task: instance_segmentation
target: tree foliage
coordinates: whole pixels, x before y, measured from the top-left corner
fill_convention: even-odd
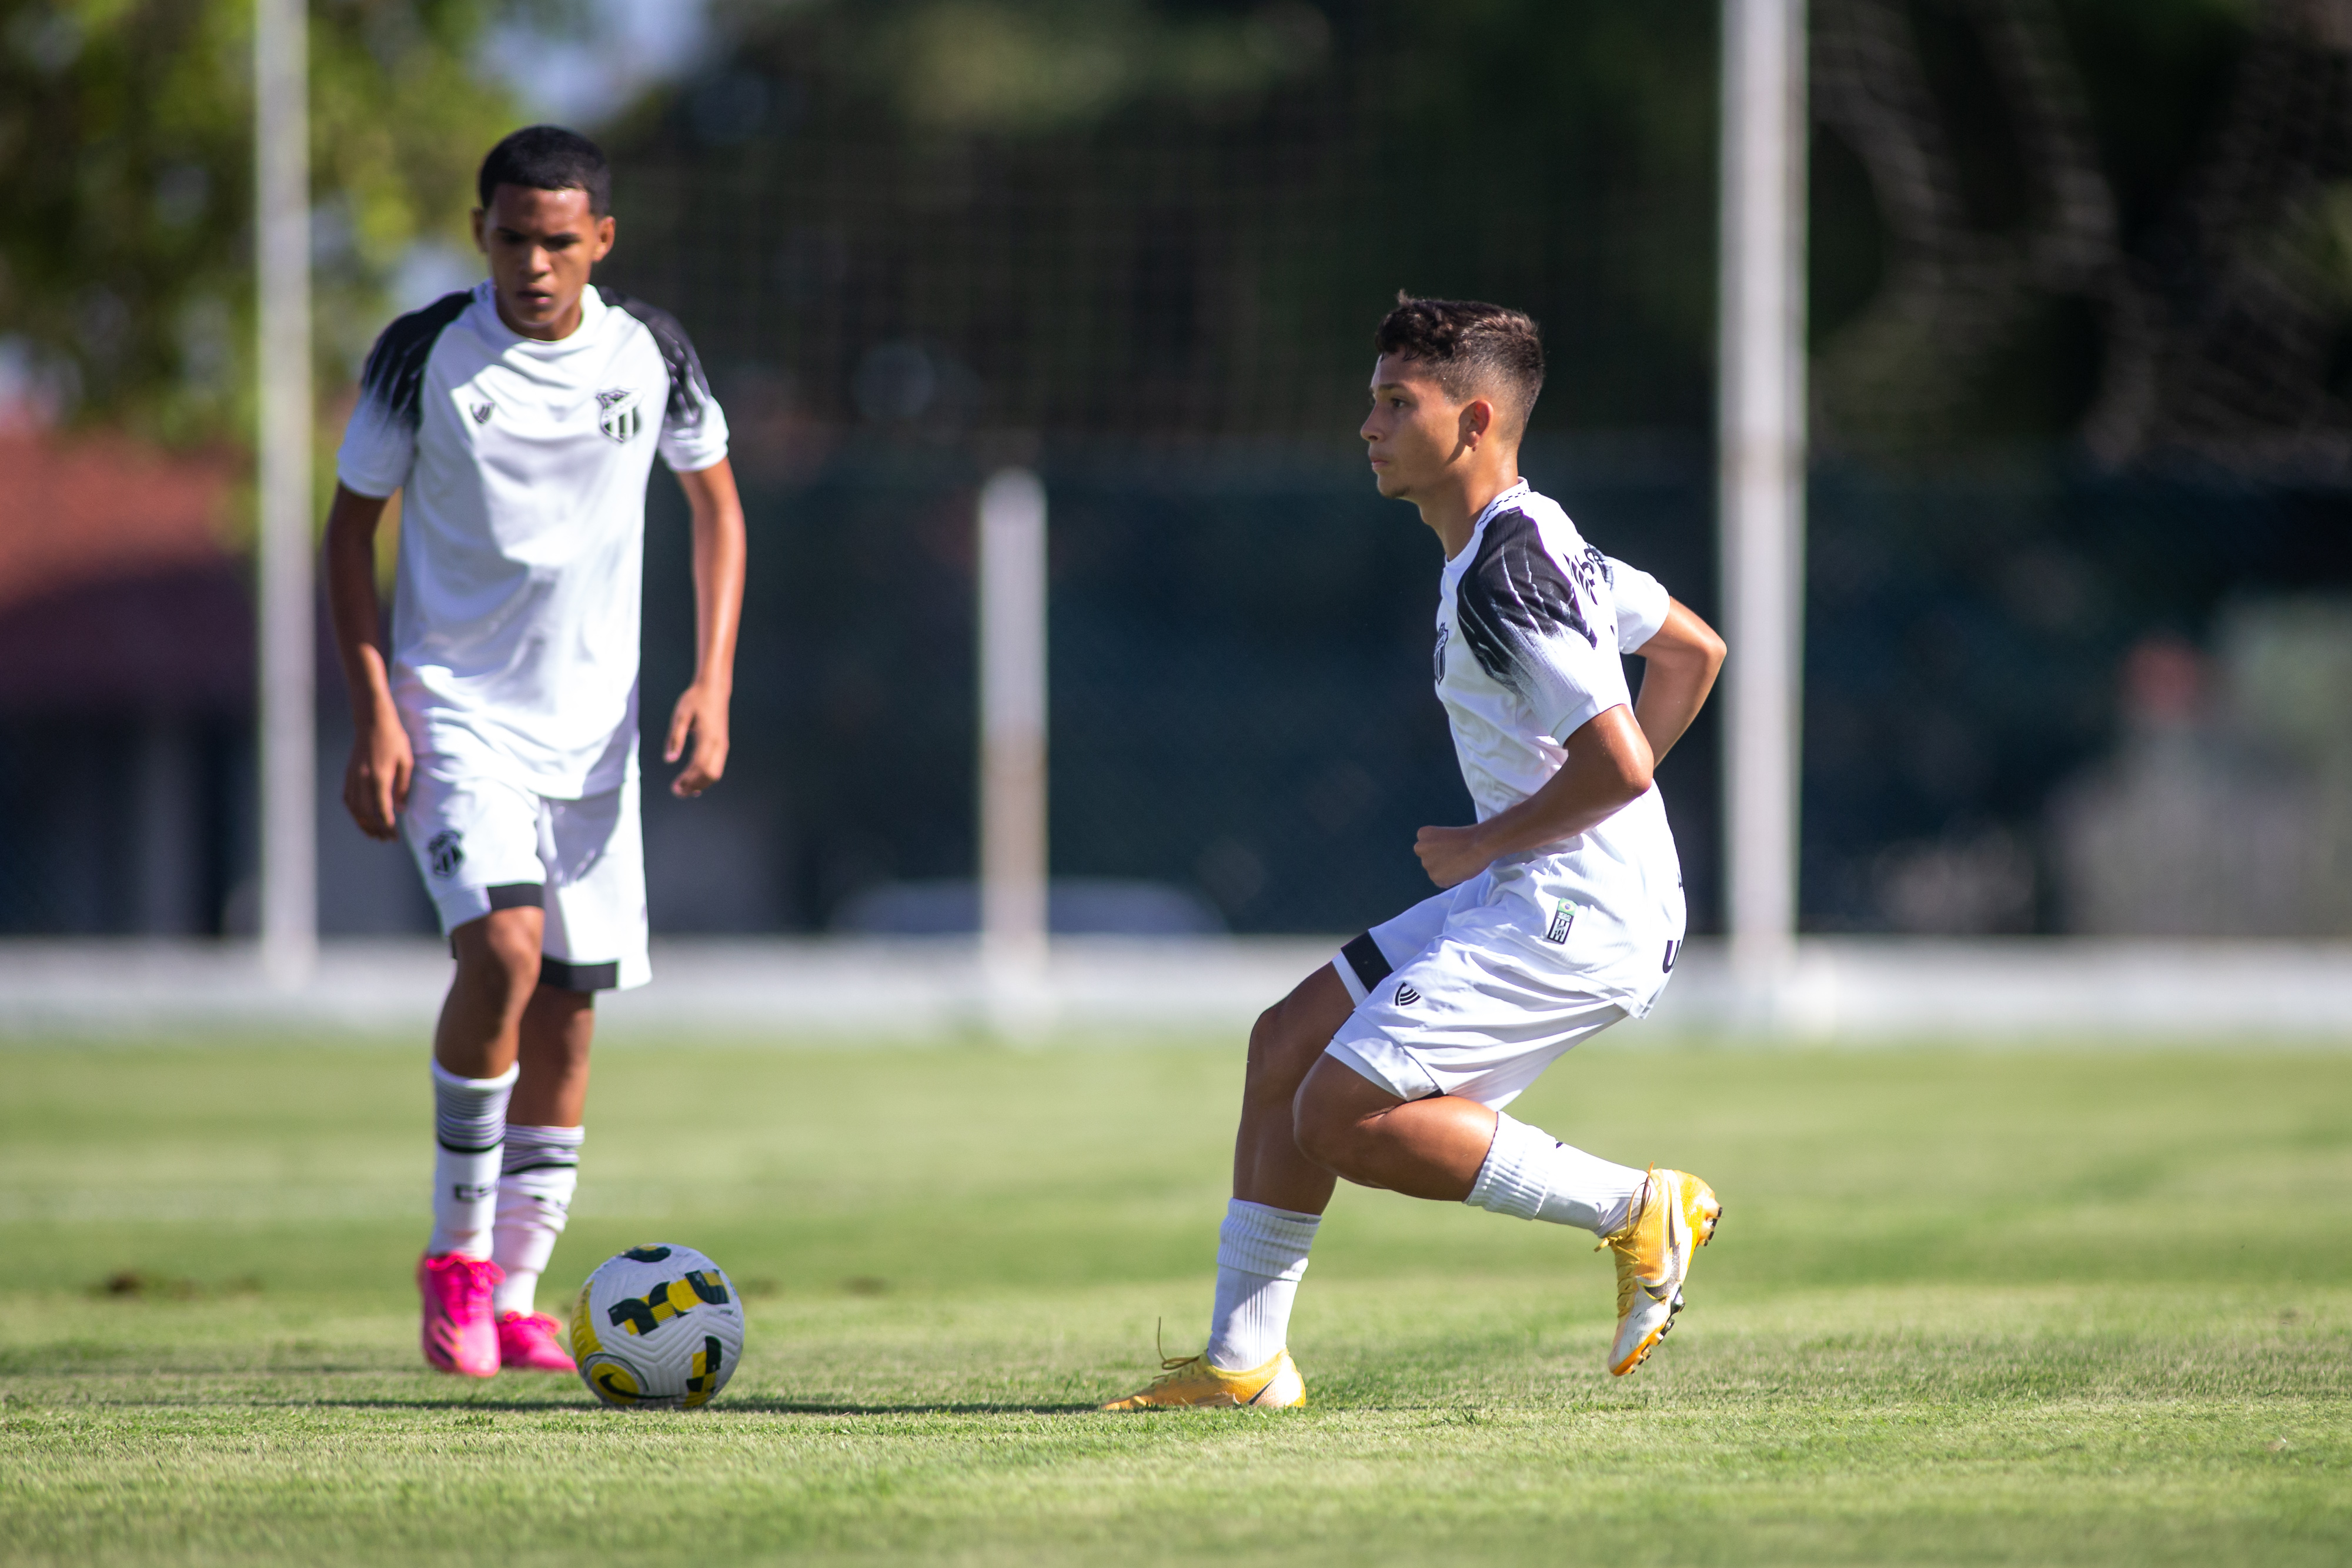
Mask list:
[[[0,0],[0,346],[16,386],[69,419],[111,422],[173,443],[244,437],[249,422],[252,322],[251,0]],[[313,0],[310,32],[315,280],[322,385],[339,381],[381,322],[385,285],[410,246],[424,235],[462,243],[473,168],[484,148],[515,120],[507,91],[477,68],[480,38],[512,6],[497,0]]]

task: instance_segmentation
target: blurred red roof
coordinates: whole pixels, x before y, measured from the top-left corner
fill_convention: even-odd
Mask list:
[[[0,430],[0,712],[53,715],[140,711],[244,711],[253,701],[253,633],[249,568],[222,541],[220,523],[235,481],[235,465],[224,456],[173,455],[121,435]]]

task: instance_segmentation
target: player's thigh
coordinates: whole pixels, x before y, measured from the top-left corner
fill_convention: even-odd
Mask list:
[[[632,778],[618,788],[578,800],[546,801],[541,851],[547,873],[546,983],[583,992],[641,986],[650,978],[644,859],[637,779]]]
[[[415,862],[446,936],[495,912],[540,906],[545,873],[539,852],[539,801],[530,793],[497,779],[441,766],[430,758],[417,769],[401,820],[402,833]]]

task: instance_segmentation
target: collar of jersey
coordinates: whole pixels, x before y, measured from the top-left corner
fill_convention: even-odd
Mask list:
[[[527,338],[513,331],[497,312],[493,281],[487,279],[476,284],[473,293],[483,333],[501,351],[517,347],[535,355],[561,355],[587,346],[594,340],[604,317],[609,308],[593,283],[583,293],[582,302],[583,315],[581,324],[573,332],[562,340],[549,340]]]
[[[1475,556],[1479,533],[1486,522],[1499,510],[1532,494],[1530,483],[1523,477],[1492,499],[1481,512],[1474,523],[1470,539],[1462,550],[1445,564],[1449,573],[1459,573]]]

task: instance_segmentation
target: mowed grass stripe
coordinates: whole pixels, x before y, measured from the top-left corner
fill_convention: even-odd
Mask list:
[[[1352,1190],[1336,1202],[1294,1325],[1314,1408],[1111,1419],[1083,1408],[1149,1374],[1156,1320],[1175,1352],[1199,1343],[1239,1069],[1231,1046],[1100,1052],[612,1051],[599,1062],[580,1212],[550,1280],[565,1289],[612,1249],[661,1235],[703,1246],[753,1288],[746,1364],[718,1407],[683,1418],[605,1413],[564,1378],[459,1384],[417,1366],[406,1274],[421,1234],[428,1113],[421,1051],[12,1049],[0,1125],[0,1236],[20,1265],[0,1288],[0,1561],[942,1560],[978,1563],[1213,1556],[1225,1561],[2336,1563],[2351,1554],[2352,1061],[2326,1055],[1931,1052],[1864,1057],[1648,1051],[1634,1032],[1560,1065],[1516,1112],[1599,1153],[1698,1169],[1725,1194],[1727,1222],[1695,1274],[1684,1323],[1634,1378],[1606,1376],[1611,1270],[1577,1233]],[[139,1294],[89,1293],[131,1270]]]

